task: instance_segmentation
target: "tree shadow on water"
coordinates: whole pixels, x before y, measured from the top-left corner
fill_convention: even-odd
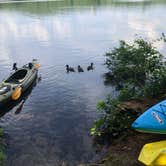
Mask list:
[[[122,82],[115,79],[115,76],[110,72],[106,72],[108,73],[104,73],[103,76],[104,85],[106,86],[110,86],[115,87],[116,90],[118,91],[123,88]]]

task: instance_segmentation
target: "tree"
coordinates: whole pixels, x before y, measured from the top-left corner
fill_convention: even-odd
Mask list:
[[[105,53],[106,58],[106,62],[105,63],[107,67],[112,75],[114,80],[118,81],[116,83],[121,82],[123,86],[121,87],[123,88],[127,86],[131,91],[131,87],[133,87],[133,91],[136,91],[132,94],[137,94],[141,91],[142,96],[143,95],[148,94],[144,91],[149,89],[147,87],[156,88],[148,84],[154,84],[160,87],[165,94],[165,87],[163,87],[166,82],[165,78],[166,76],[166,63],[163,58],[163,55],[158,51],[156,49],[153,45],[153,43],[140,38],[134,40],[133,44],[129,45],[124,41],[120,41],[119,47],[115,47],[109,52]],[[154,94],[157,95],[157,93]]]

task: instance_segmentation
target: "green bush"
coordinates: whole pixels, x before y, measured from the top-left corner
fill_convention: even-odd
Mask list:
[[[6,157],[3,151],[1,149],[0,152],[0,165],[2,165],[5,158]]]
[[[118,106],[118,100],[112,99],[109,95],[105,101],[99,101],[97,105],[97,110],[101,115],[101,116],[98,121],[97,119],[94,123],[93,129],[92,127],[91,130],[91,135],[100,136],[104,133],[106,133],[106,130],[110,127],[106,125],[110,124],[106,122],[110,120],[106,118],[109,116],[107,115],[111,115],[113,110],[116,110]]]
[[[0,129],[0,137],[2,137],[4,133],[4,131],[1,127]]]
[[[134,94],[136,93],[141,91],[142,96],[146,94],[150,95],[151,94],[145,92],[149,89],[148,87],[156,89],[155,85],[160,87],[158,88],[160,88],[159,94],[163,92],[165,93],[165,88],[164,83],[166,83],[166,79],[162,79],[166,77],[166,68],[165,64],[166,64],[163,58],[163,55],[158,51],[156,49],[152,44],[152,42],[149,42],[141,38],[134,40],[133,44],[129,45],[124,41],[120,41],[120,43],[119,47],[115,47],[109,52],[105,53],[106,58],[106,62],[105,63],[107,67],[114,77],[118,85],[118,81],[124,85],[122,87],[127,84],[129,85],[126,89],[130,89],[134,88],[132,92],[133,94],[129,94],[129,99],[131,95],[135,96],[136,95],[140,96],[140,94]],[[156,92],[151,95],[153,96],[158,94]],[[122,90],[125,91],[126,87]],[[146,86],[147,84],[148,82],[148,86]]]
[[[161,95],[166,93],[166,75],[165,66],[163,69],[159,70],[154,70],[154,72],[152,74],[146,82],[144,89],[145,93],[145,96],[149,96],[154,98]]]
[[[130,111],[125,111],[120,109],[120,102],[116,99],[112,99],[109,95],[106,100],[98,102],[98,112],[102,113],[101,114],[101,117],[97,120],[94,123],[93,129],[92,127],[91,130],[91,135],[96,136],[103,137],[107,136],[116,137],[127,131],[130,128],[131,120],[133,120],[133,116],[134,118],[136,114],[129,110]]]
[[[5,155],[3,151],[4,149],[4,144],[1,142],[3,142],[2,139],[4,138],[2,138],[4,134],[4,131],[1,127],[0,129],[0,165],[2,165],[5,158]]]

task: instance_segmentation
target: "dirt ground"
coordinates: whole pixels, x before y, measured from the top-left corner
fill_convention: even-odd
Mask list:
[[[133,132],[129,133],[132,135],[125,137],[126,138],[116,140],[109,148],[109,149],[106,155],[101,162],[97,163],[103,166],[140,166],[144,165],[142,164],[138,161],[138,158],[140,151],[144,144],[152,142],[164,140],[166,139],[166,135],[151,134],[139,133],[133,131]]]

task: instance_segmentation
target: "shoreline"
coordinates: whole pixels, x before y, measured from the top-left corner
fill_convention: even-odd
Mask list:
[[[144,133],[138,132],[131,128],[128,133],[124,134],[118,138],[116,139],[111,140],[110,144],[106,153],[104,157],[101,161],[96,162],[96,165],[105,166],[115,166],[119,165],[124,166],[143,166],[143,164],[142,163],[138,161],[138,158],[140,151],[145,144],[166,139],[166,135],[162,134],[154,134]],[[144,112],[150,107],[160,101],[164,100],[163,97],[159,99],[146,99],[148,98],[140,99],[135,99],[123,102],[122,101],[121,108],[124,111],[128,110],[132,110],[137,113],[141,115]],[[94,166],[95,164],[91,164],[87,166]]]

